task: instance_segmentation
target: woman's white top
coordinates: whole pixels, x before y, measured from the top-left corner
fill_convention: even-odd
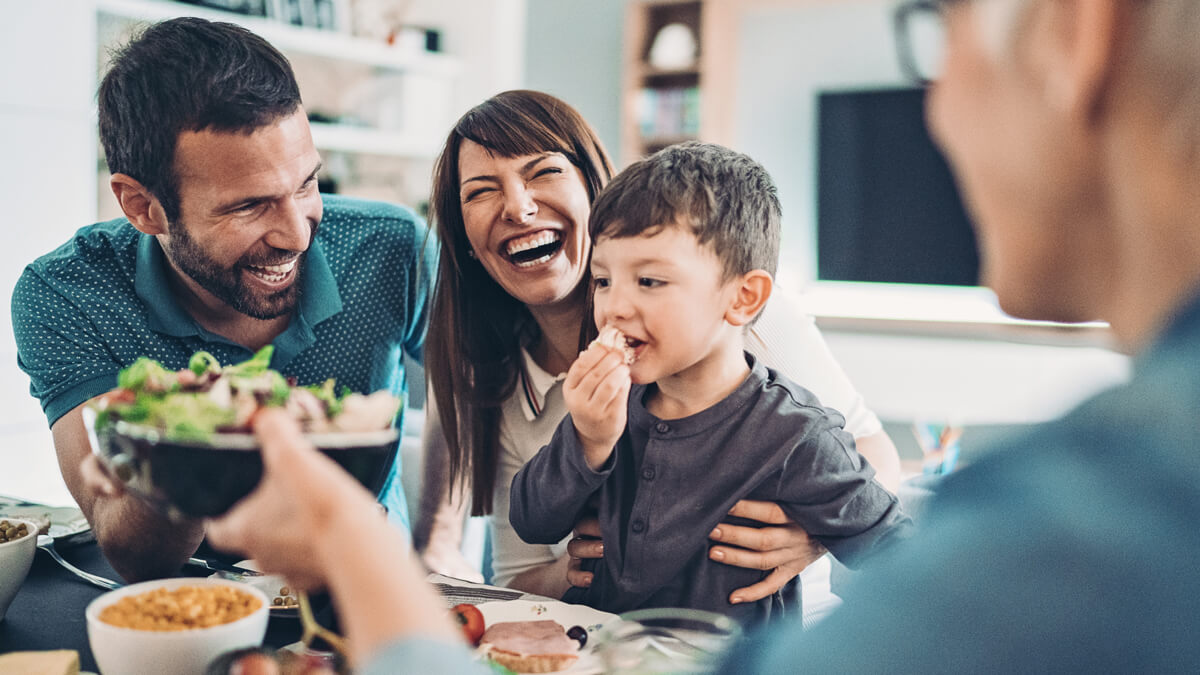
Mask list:
[[[492,515],[488,518],[493,548],[493,583],[506,586],[518,575],[530,569],[552,562],[565,553],[567,539],[553,546],[527,544],[518,537],[509,523],[510,487],[515,474],[550,440],[557,426],[567,414],[561,383],[566,374],[552,375],[539,368],[527,352],[523,352],[524,369],[514,393],[503,405],[500,435],[501,458],[498,464]],[[830,352],[811,316],[804,312],[797,298],[775,291],[759,320],[747,334],[746,348],[767,365],[812,391],[824,405],[842,412],[846,419],[846,430],[856,438],[875,434],[882,429],[879,419],[868,408]]]

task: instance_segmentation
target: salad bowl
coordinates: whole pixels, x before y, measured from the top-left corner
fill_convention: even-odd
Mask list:
[[[350,392],[334,393],[332,379],[319,386],[299,387],[268,367],[272,349],[269,345],[247,362],[222,367],[208,353],[198,352],[185,370],[170,371],[150,359],[142,359],[120,372],[117,389],[92,401],[83,410],[83,419],[93,451],[114,478],[157,510],[174,519],[220,516],[256,487],[263,471],[259,440],[250,430],[253,415],[264,406],[284,409],[306,430],[305,437],[373,493],[378,495],[389,475],[399,447],[399,433],[392,425],[401,401],[384,391],[366,396]]]
[[[94,417],[85,409],[85,421],[94,450],[111,474],[129,490],[161,512],[173,518],[198,518],[219,516],[254,489],[261,478],[263,469],[258,440],[252,433],[214,433],[205,439],[170,439],[158,429],[119,421],[99,431],[95,430]],[[377,431],[309,433],[306,438],[324,454],[330,457],[374,494],[378,494],[387,479],[398,449],[399,435],[395,428]]]

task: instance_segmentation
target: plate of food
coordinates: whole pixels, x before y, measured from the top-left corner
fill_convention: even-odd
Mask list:
[[[31,520],[39,525],[39,533],[52,535],[58,545],[83,543],[94,539],[90,526],[83,514],[77,507],[56,507],[0,496],[0,515]]]
[[[263,472],[258,440],[251,431],[253,418],[264,406],[282,408],[300,424],[309,440],[375,494],[381,489],[394,462],[400,435],[393,425],[402,401],[385,390],[366,395],[337,389],[332,379],[319,385],[301,386],[268,367],[273,349],[269,344],[245,362],[223,366],[207,352],[196,352],[186,368],[175,372],[146,357],[119,372],[117,389],[90,401],[84,410],[84,421],[94,450],[108,470],[132,492],[171,518],[198,518],[219,516],[255,488]]]
[[[270,601],[269,613],[270,617],[299,618],[299,597],[296,589],[292,588],[282,576],[261,573],[257,562],[253,560],[244,560],[236,563],[236,567],[248,570],[249,573],[241,573],[234,571],[217,571],[209,578],[220,578],[245,583],[262,591]]]
[[[603,672],[603,667],[593,652],[595,633],[605,626],[621,620],[615,615],[585,606],[553,601],[512,600],[481,603],[476,606],[483,619],[483,629],[477,652],[481,659],[494,662],[516,673],[535,673],[558,672],[575,674]]]

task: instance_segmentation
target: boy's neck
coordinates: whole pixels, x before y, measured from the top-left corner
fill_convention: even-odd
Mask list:
[[[647,396],[646,407],[649,412],[660,419],[679,419],[693,415],[712,407],[732,394],[742,383],[750,372],[744,353],[744,341],[739,330],[738,335],[698,362],[684,370],[656,381]]]

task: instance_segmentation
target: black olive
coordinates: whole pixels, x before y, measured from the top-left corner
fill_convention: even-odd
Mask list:
[[[566,635],[570,638],[578,641],[581,649],[586,645],[588,638],[588,631],[581,626],[575,625],[566,631]]]

